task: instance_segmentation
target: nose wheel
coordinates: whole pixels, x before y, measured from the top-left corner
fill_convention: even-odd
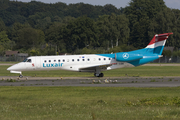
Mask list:
[[[23,78],[23,75],[21,74],[20,73],[19,78]]]
[[[97,74],[98,73],[94,73],[94,76],[97,77],[103,77],[105,75],[103,73]]]

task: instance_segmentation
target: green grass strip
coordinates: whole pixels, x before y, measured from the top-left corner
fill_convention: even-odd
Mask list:
[[[119,120],[125,119],[140,120],[138,119],[149,120],[156,119],[169,120],[171,119],[176,120],[180,119],[180,109],[178,105],[180,89],[180,87],[168,88],[134,88],[112,87],[1,87],[0,92],[0,120],[35,120],[33,119],[41,120],[98,120]]]

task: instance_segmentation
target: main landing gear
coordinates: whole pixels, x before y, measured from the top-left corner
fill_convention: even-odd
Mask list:
[[[94,76],[97,77],[103,77],[105,75],[103,73],[97,74],[98,73],[94,73]]]

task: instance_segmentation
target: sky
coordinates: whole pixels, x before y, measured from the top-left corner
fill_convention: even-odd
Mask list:
[[[46,3],[51,3],[62,2],[67,4],[74,3],[79,3],[81,2],[90,4],[95,5],[99,5],[103,6],[107,4],[111,4],[117,7],[118,8],[123,7],[123,8],[129,5],[127,4],[132,0],[33,0],[36,1],[40,1]],[[180,9],[180,0],[164,0],[165,3],[167,7],[174,9]],[[32,0],[18,0],[16,1],[29,2]],[[16,0],[11,0],[11,1],[15,1]]]

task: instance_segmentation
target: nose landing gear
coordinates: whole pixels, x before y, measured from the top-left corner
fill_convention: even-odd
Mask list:
[[[103,73],[97,74],[98,73],[94,73],[94,76],[97,77],[103,77],[105,75]]]
[[[21,74],[20,73],[19,78],[23,78],[23,75]]]

